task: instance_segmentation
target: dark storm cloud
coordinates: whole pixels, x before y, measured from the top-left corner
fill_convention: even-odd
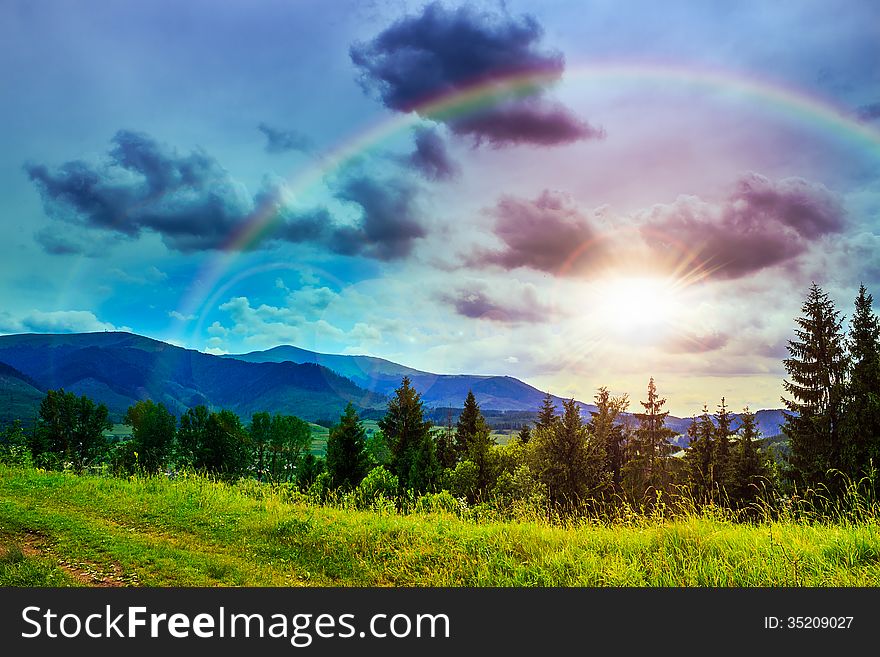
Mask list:
[[[417,188],[403,179],[379,180],[360,175],[343,180],[336,194],[339,199],[360,206],[361,216],[356,226],[344,226],[335,228],[328,239],[327,246],[338,253],[346,255],[363,255],[381,260],[391,260],[403,258],[410,254],[416,240],[427,236],[427,231],[421,222],[415,203]]]
[[[857,114],[858,119],[864,121],[871,121],[876,119],[880,119],[880,102],[875,102],[858,107]]]
[[[27,164],[24,169],[40,191],[46,211],[52,216],[69,223],[137,238],[145,229],[157,232],[169,248],[184,252],[222,247],[235,227],[251,213],[253,203],[214,159],[199,150],[184,157],[162,146],[146,134],[122,130],[113,137],[108,163],[98,167],[81,161],[71,161],[52,171],[44,165]],[[42,244],[52,252],[58,252],[59,247],[44,238]]]
[[[515,302],[504,302],[492,299],[481,289],[469,290],[459,289],[453,294],[440,295],[440,300],[452,306],[458,314],[466,318],[515,323],[520,322],[534,323],[547,321],[551,310],[539,303],[531,289],[526,289]]]
[[[472,135],[479,142],[486,141],[495,146],[526,143],[541,145],[552,145],[571,142],[586,138],[601,139],[605,137],[605,131],[574,119],[569,111],[560,104],[524,99],[510,103],[502,103],[490,111],[477,113],[469,117],[458,119],[452,127],[455,133]]]
[[[199,150],[183,157],[142,133],[119,131],[113,138],[107,161],[99,166],[79,161],[69,162],[52,171],[46,165],[26,164],[25,171],[40,191],[47,214],[70,226],[100,233],[106,242],[108,236],[137,238],[145,231],[156,232],[170,249],[187,252],[227,248],[248,221],[276,217],[272,232],[246,247],[253,249],[280,242],[315,244],[341,254],[389,260],[405,257],[411,252],[415,240],[427,234],[417,214],[415,200],[418,188],[402,179],[378,181],[365,176],[344,178],[333,190],[338,199],[355,204],[362,212],[355,226],[338,225],[327,208],[299,212],[286,206],[282,186],[267,184],[253,198],[211,157]],[[93,254],[93,249],[81,239],[74,239],[55,226],[40,231],[35,238],[49,254]]]
[[[740,179],[734,192],[722,203],[713,205],[694,197],[682,197],[669,205],[658,205],[636,217],[641,223],[641,235],[656,255],[679,258],[685,253],[693,253],[711,276],[727,279],[738,278],[787,261],[805,252],[812,242],[825,236],[842,232],[845,227],[845,212],[836,196],[821,184],[809,182],[800,178],[789,178],[774,182],[753,172]]]
[[[265,148],[267,152],[275,154],[292,151],[307,152],[311,150],[312,146],[311,140],[304,135],[292,130],[284,130],[273,127],[265,123],[259,123],[258,128],[265,136],[267,140]]]
[[[536,200],[528,200],[508,196],[501,199],[491,213],[496,217],[493,233],[505,244],[501,250],[480,252],[472,258],[472,264],[495,264],[507,269],[522,267],[553,273],[561,272],[572,259],[599,255],[594,242],[597,233],[587,220],[566,196],[546,190]],[[566,268],[566,272],[572,273],[574,269]]]
[[[414,140],[415,150],[404,161],[412,166],[425,178],[432,181],[449,180],[458,174],[458,166],[451,158],[442,137],[433,129],[425,127],[416,128]]]
[[[418,111],[422,104],[464,90],[476,84],[514,74],[542,74],[549,80],[559,79],[564,69],[564,58],[559,52],[542,52],[537,47],[544,31],[534,17],[491,16],[464,5],[452,11],[435,2],[426,6],[421,15],[403,17],[369,42],[354,44],[350,50],[351,59],[359,70],[363,87],[376,92],[388,108],[403,112]],[[543,98],[544,87],[536,83],[526,92],[501,92],[495,104],[472,112],[463,117],[447,116],[435,119],[444,121],[454,133],[474,137],[477,142],[487,141],[497,146],[520,143],[548,145],[604,136],[603,132],[582,121],[561,105],[546,102]]]

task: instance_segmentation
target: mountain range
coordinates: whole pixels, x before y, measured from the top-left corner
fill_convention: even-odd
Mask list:
[[[350,400],[364,417],[380,417],[403,376],[408,376],[428,409],[460,408],[469,390],[473,391],[481,408],[503,418],[504,411],[519,416],[539,409],[546,393],[511,376],[433,374],[376,357],[317,353],[289,345],[244,354],[215,356],[126,332],[58,334],[21,334],[0,336],[0,423],[18,419],[31,422],[46,390],[60,388],[87,396],[108,406],[112,419],[120,420],[129,406],[146,397],[165,404],[177,416],[197,404],[231,409],[247,421],[255,411],[291,413],[310,421],[335,421]],[[777,435],[784,416],[779,409],[757,411],[758,427],[765,436]],[[691,420],[669,416],[666,423],[678,433],[684,435]],[[579,402],[585,414],[597,407]],[[558,409],[563,399],[553,397]]]

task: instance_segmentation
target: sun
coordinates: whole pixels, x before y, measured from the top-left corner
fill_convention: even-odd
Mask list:
[[[681,283],[671,278],[644,276],[614,276],[597,281],[592,288],[593,301],[591,313],[596,323],[602,326],[610,337],[630,340],[636,338],[641,342],[652,342],[669,334],[681,318],[684,308]]]

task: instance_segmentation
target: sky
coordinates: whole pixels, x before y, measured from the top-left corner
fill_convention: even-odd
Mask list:
[[[880,4],[868,1],[736,2],[575,1],[561,0],[449,3],[282,0],[109,1],[5,0],[0,6],[0,135],[0,333],[125,330],[210,353],[240,353],[289,344],[325,353],[370,354],[430,372],[511,375],[556,395],[590,401],[600,385],[629,396],[635,411],[652,376],[673,415],[689,416],[725,398],[732,409],[780,408],[786,348],[811,281],[821,285],[848,320],[860,282],[880,296]]]

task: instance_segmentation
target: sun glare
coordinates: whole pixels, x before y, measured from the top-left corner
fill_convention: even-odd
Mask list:
[[[595,304],[592,311],[595,319],[611,333],[611,337],[617,336],[628,339],[638,337],[642,341],[652,341],[667,334],[682,312],[682,303],[679,285],[673,280],[657,277],[618,277],[598,282],[594,289]]]

